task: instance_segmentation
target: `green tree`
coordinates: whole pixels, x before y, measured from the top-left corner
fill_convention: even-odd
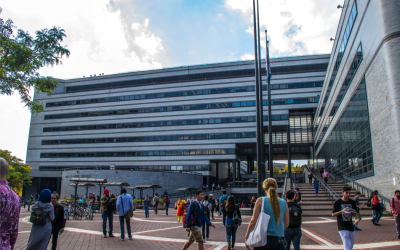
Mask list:
[[[24,164],[22,159],[17,158],[17,157],[12,155],[10,151],[6,150],[1,150],[0,148],[0,157],[5,159],[9,165],[10,167],[9,173],[7,176],[7,180],[8,184],[17,194],[21,195],[23,186],[30,185],[31,185],[32,181],[32,177],[30,177],[31,169],[28,164]]]
[[[28,106],[32,113],[36,115],[44,110],[43,104],[33,100],[29,94],[31,88],[37,91],[51,95],[53,90],[58,87],[58,80],[54,78],[40,76],[38,70],[45,66],[52,66],[62,64],[61,60],[63,56],[69,57],[70,51],[65,47],[60,44],[66,36],[64,29],[54,27],[50,29],[43,29],[36,32],[36,37],[34,38],[27,32],[19,29],[16,36],[13,35],[14,29],[13,21],[9,19],[6,21],[0,18],[0,93],[3,95],[12,95],[14,91],[18,91],[22,102]],[[3,9],[0,8],[0,15]]]

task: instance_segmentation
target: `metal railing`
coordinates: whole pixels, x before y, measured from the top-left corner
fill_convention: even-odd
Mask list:
[[[341,197],[332,189],[322,180],[320,176],[314,174],[313,177],[319,181],[321,186],[324,188],[325,192],[332,200],[333,201],[335,201]],[[306,164],[306,168],[311,172],[311,169]]]
[[[282,197],[285,197],[286,193],[287,183],[287,174],[285,177],[284,184],[283,188]]]
[[[348,177],[344,175],[343,174],[343,179],[344,179],[346,183],[351,183],[353,188],[354,188],[358,191],[360,191],[364,196],[366,191],[367,194],[367,197],[369,200],[370,194],[374,191],[370,189],[359,183]],[[385,201],[388,204],[390,204],[390,199],[386,198],[386,197],[379,194],[378,193],[378,198],[380,198],[386,207]],[[361,188],[361,192],[360,190]]]

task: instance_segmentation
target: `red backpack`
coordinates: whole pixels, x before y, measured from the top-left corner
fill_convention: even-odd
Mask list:
[[[183,217],[183,228],[187,228],[187,217],[190,216],[191,218],[190,217],[191,221],[189,229],[193,224],[194,226],[194,224],[196,217],[197,206],[195,203],[194,207],[195,205],[195,212],[194,216],[188,215],[187,212],[187,208],[185,211]]]

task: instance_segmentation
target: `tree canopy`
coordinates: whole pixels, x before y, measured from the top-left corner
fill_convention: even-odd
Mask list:
[[[0,18],[0,94],[11,95],[17,90],[22,102],[28,106],[32,113],[37,114],[44,110],[44,105],[34,100],[33,101],[29,93],[31,89],[51,95],[53,90],[58,87],[58,80],[54,78],[41,76],[37,71],[44,66],[52,66],[62,64],[61,60],[63,56],[69,57],[70,51],[59,43],[66,37],[65,30],[58,27],[36,31],[36,36],[34,39],[28,32],[18,29],[16,36],[13,35],[14,29],[13,21],[9,19],[6,21]],[[0,15],[3,9],[0,8]]]
[[[12,155],[10,151],[6,150],[1,150],[0,148],[0,157],[5,159],[9,165],[9,173],[7,176],[7,180],[8,184],[16,193],[21,195],[23,186],[30,185],[32,182],[32,177],[30,177],[31,169],[28,164],[24,164],[22,159],[17,158],[17,157]]]

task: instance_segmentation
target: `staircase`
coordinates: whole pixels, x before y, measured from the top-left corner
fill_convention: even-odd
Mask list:
[[[315,194],[314,186],[307,183],[299,183],[298,186],[299,189],[302,194],[302,203],[300,204],[303,211],[303,216],[308,217],[332,217],[332,212],[334,201],[326,194],[324,189],[320,187],[318,197]],[[372,217],[372,210],[366,205],[368,198],[360,195],[360,205],[364,203],[364,207],[360,208],[360,212],[361,216],[366,217]],[[329,183],[332,180],[328,180],[329,187],[334,191],[335,191],[340,197],[342,193],[343,183]],[[391,216],[391,214],[385,211],[382,216]],[[352,188],[352,199],[355,195],[356,190]]]

